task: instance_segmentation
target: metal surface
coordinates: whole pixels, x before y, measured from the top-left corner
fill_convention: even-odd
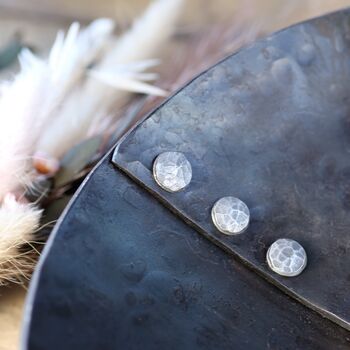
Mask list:
[[[350,217],[349,213],[350,135],[349,125],[350,67],[349,37],[350,12],[345,11],[290,28],[259,42],[222,62],[202,75],[168,101],[129,134],[118,146],[112,158],[111,154],[94,170],[55,229],[33,280],[27,306],[22,349],[49,349],[234,349],[350,349],[349,315]],[[191,163],[193,176],[190,184],[179,193],[169,193],[159,187],[152,176],[152,166],[156,156],[165,151],[182,151]],[[265,259],[268,247],[280,237],[298,240],[308,253],[308,266],[301,275],[290,279],[275,274],[269,270]],[[218,199],[230,195],[241,198],[250,208],[251,222],[244,234],[228,237],[217,230],[211,220],[211,208]],[[342,326],[321,317],[319,312]]]
[[[291,27],[255,44],[222,62],[199,77],[170,100],[130,133],[118,147],[114,155],[114,163],[214,243],[226,250],[283,290],[317,311],[350,330],[350,105],[350,12],[347,10]],[[168,150],[184,152],[192,165],[193,177],[190,185],[181,193],[169,194],[159,188],[153,180],[151,171],[154,158],[160,153]],[[267,249],[277,238],[289,238],[298,241],[308,253],[308,268],[298,277],[290,279],[276,275],[268,267],[265,259]],[[244,234],[230,237],[223,236],[214,226],[210,217],[210,210],[219,197],[234,195],[247,203],[251,213],[250,226]]]
[[[215,349],[318,349],[350,349],[350,334],[346,330],[319,316],[266,282],[202,236],[165,208],[143,189],[113,167],[108,158],[92,175],[79,194],[56,231],[48,253],[32,288],[37,290],[27,305],[32,312],[22,349],[78,350],[102,350]]]

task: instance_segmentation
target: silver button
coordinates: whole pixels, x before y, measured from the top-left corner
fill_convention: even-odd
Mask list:
[[[270,269],[280,275],[290,277],[296,276],[300,274],[305,268],[307,263],[307,256],[305,251],[303,247],[297,242],[291,239],[279,239],[270,246],[267,252],[267,261]]]
[[[184,188],[190,183],[192,176],[192,169],[191,165],[183,153],[177,152],[164,152],[159,155],[156,159],[153,166],[153,174],[154,178],[158,185],[164,189],[169,192],[175,192],[179,191]]]
[[[223,197],[215,203],[212,209],[212,218],[213,222],[219,231],[225,234],[229,235],[233,235],[241,233],[246,230],[248,226],[250,218],[250,213],[248,208],[246,204],[239,199],[234,197]]]

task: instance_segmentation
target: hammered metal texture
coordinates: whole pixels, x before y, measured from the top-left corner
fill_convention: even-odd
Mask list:
[[[220,232],[230,235],[238,234],[244,232],[248,226],[250,216],[248,207],[242,201],[237,198],[233,197],[223,197],[214,204],[212,211],[212,219],[215,225]]]
[[[192,176],[192,170],[191,165],[187,159],[184,154],[177,152],[165,152],[156,157],[153,167],[153,173],[155,181],[164,189],[170,192],[177,192],[185,188],[190,183]]]
[[[259,42],[227,59],[203,74],[173,97],[126,137],[113,156],[115,164],[213,242],[226,250],[289,294],[350,330],[350,228],[350,44],[349,11],[346,10],[287,29]],[[160,191],[152,176],[152,162],[157,155],[169,149],[185,153],[191,163],[194,177],[188,190],[172,195]],[[298,278],[288,279],[276,274],[269,269],[266,262],[267,248],[280,237],[288,237],[301,243],[308,253],[308,267]],[[217,200],[231,192],[246,203],[250,210],[251,220],[245,235],[226,236],[217,231],[210,217],[212,207]]]
[[[272,270],[280,275],[288,277],[292,277],[297,276],[305,269],[307,262],[307,256],[305,251],[303,247],[297,242],[293,240],[289,239],[279,239],[271,245],[267,252],[267,261],[269,266]]]
[[[27,327],[22,350],[113,350],[117,349],[134,350],[191,350],[304,349],[344,350],[350,347],[349,332],[318,315],[278,290],[214,245],[168,210],[138,185],[116,169],[107,159],[97,168],[76,198],[46,247],[41,265],[32,283],[27,308]]]

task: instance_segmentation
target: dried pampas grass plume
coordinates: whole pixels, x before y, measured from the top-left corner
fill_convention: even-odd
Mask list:
[[[15,79],[12,83],[5,83],[1,85],[0,108],[0,129],[1,133],[0,142],[0,203],[7,192],[12,192],[19,189],[26,181],[27,174],[30,166],[30,158],[34,150],[35,143],[44,121],[38,118],[37,112],[42,100],[42,96],[45,92],[46,85],[44,81],[41,68],[36,66],[31,70],[22,71]]]
[[[158,76],[144,71],[157,65],[160,61],[153,59],[156,52],[169,38],[173,31],[183,0],[156,0],[150,7],[126,34],[117,39],[113,36],[114,22],[108,19],[98,19],[81,31],[78,23],[73,23],[66,34],[59,32],[48,58],[44,59],[38,57],[26,49],[22,51],[19,58],[21,70],[12,81],[0,83],[0,281],[0,285],[10,281],[22,282],[34,266],[35,250],[29,248],[38,228],[42,212],[36,205],[16,200],[15,193],[23,199],[28,188],[35,188],[34,183],[40,183],[40,175],[53,176],[58,169],[63,156],[75,146],[90,136],[103,133],[105,137],[115,120],[109,117],[112,110],[128,102],[133,92],[165,96],[165,91],[148,84]],[[59,199],[65,190],[55,188],[56,193],[52,196]]]
[[[63,33],[59,33],[50,55],[48,61],[41,60],[26,49],[21,53],[20,58],[21,71],[12,82],[3,82],[0,86],[0,129],[1,133],[0,142],[0,203],[6,193],[18,190],[29,182],[28,175],[31,165],[31,158],[34,152],[40,135],[44,133],[45,128],[51,123],[52,113],[59,104],[85,72],[87,67],[101,50],[114,27],[110,20],[97,20],[79,34],[79,24],[73,24],[68,32],[65,40],[63,40]]]
[[[37,254],[35,249],[28,250],[28,245],[32,244],[34,240],[34,233],[39,227],[40,218],[42,212],[32,204],[19,203],[15,198],[13,194],[6,195],[0,208],[0,286],[9,282],[23,282],[29,278],[36,261],[35,257]]]
[[[39,152],[46,153],[52,157],[59,158],[81,140],[89,136],[108,130],[110,123],[103,123],[113,110],[122,109],[130,96],[130,92],[135,92],[159,95],[165,95],[164,91],[149,85],[147,81],[157,76],[147,74],[143,71],[153,66],[156,61],[150,61],[161,47],[166,44],[174,30],[176,22],[179,16],[183,0],[159,0],[152,3],[148,9],[126,34],[122,35],[110,48],[90,72],[89,77],[80,85],[75,88],[52,118],[52,122],[40,139],[37,148]],[[104,128],[98,127],[103,124]]]

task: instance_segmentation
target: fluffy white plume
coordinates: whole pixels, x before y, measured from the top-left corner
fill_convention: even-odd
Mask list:
[[[6,193],[17,190],[25,181],[30,164],[29,160],[34,151],[34,147],[44,121],[37,117],[47,85],[46,82],[46,76],[41,65],[34,65],[31,70],[23,70],[15,79],[12,83],[6,83],[1,86],[0,109],[0,129],[1,133],[0,142],[0,203]]]
[[[137,63],[134,65],[117,65],[114,69],[103,71],[96,70],[92,70],[89,72],[89,76],[98,80],[107,85],[116,89],[121,90],[138,93],[141,93],[158,96],[166,96],[166,92],[161,89],[145,83],[145,81],[148,81],[157,79],[158,75],[153,73],[145,73],[141,71],[137,71],[139,66],[148,66],[145,64],[149,61],[144,61],[142,65]],[[153,62],[157,60],[152,60]]]
[[[38,58],[25,48],[20,56],[21,71],[13,81],[1,84],[0,107],[0,129],[2,133],[0,139],[0,202],[6,193],[14,191],[26,183],[31,159],[36,148],[35,146],[44,129],[50,122],[53,112],[70,90],[84,74],[88,65],[94,60],[101,51],[113,29],[113,23],[109,20],[101,19],[94,22],[79,34],[79,25],[75,23],[71,26],[65,39],[62,33],[59,33],[53,47],[48,61],[44,61]]]
[[[17,202],[13,195],[6,195],[0,208],[0,285],[12,281],[21,281],[29,276],[26,275],[33,269],[35,261],[33,258],[33,251],[23,250],[23,246],[30,244],[33,240],[33,234],[38,229],[40,220],[41,212],[31,204],[24,204]]]
[[[27,51],[22,52],[20,59],[21,66],[29,70],[39,62],[44,68],[47,75],[48,86],[46,86],[47,90],[42,99],[42,103],[38,112],[42,119],[46,121],[45,128],[45,132],[50,126],[57,110],[74,87],[79,84],[85,75],[87,67],[97,60],[109,42],[114,26],[113,20],[105,19],[98,19],[90,24],[88,27],[81,31],[78,23],[72,23],[65,37],[63,32],[59,32],[50,53],[48,60],[44,61],[37,58]],[[64,129],[67,133],[70,130]],[[65,128],[65,124],[60,127]]]
[[[92,22],[85,30],[79,31],[81,26],[77,23],[72,24],[65,38],[63,32],[59,32],[56,39],[49,56],[48,64],[52,73],[52,79],[64,92],[69,92],[69,88],[82,78],[88,66],[96,60],[105,48],[109,40],[114,28],[114,22],[109,19],[99,19]]]
[[[142,72],[151,66],[149,58],[153,58],[157,50],[168,40],[174,29],[175,23],[178,18],[183,0],[159,0],[152,3],[143,16],[135,23],[131,29],[114,44],[90,73],[90,78],[86,80],[82,86],[77,86],[67,98],[58,113],[53,116],[51,124],[40,139],[37,150],[53,157],[59,158],[74,145],[96,131],[91,129],[91,125],[98,125],[113,109],[117,110],[123,106],[131,91],[135,92],[164,95],[165,91],[152,87],[144,82],[156,77]]]

